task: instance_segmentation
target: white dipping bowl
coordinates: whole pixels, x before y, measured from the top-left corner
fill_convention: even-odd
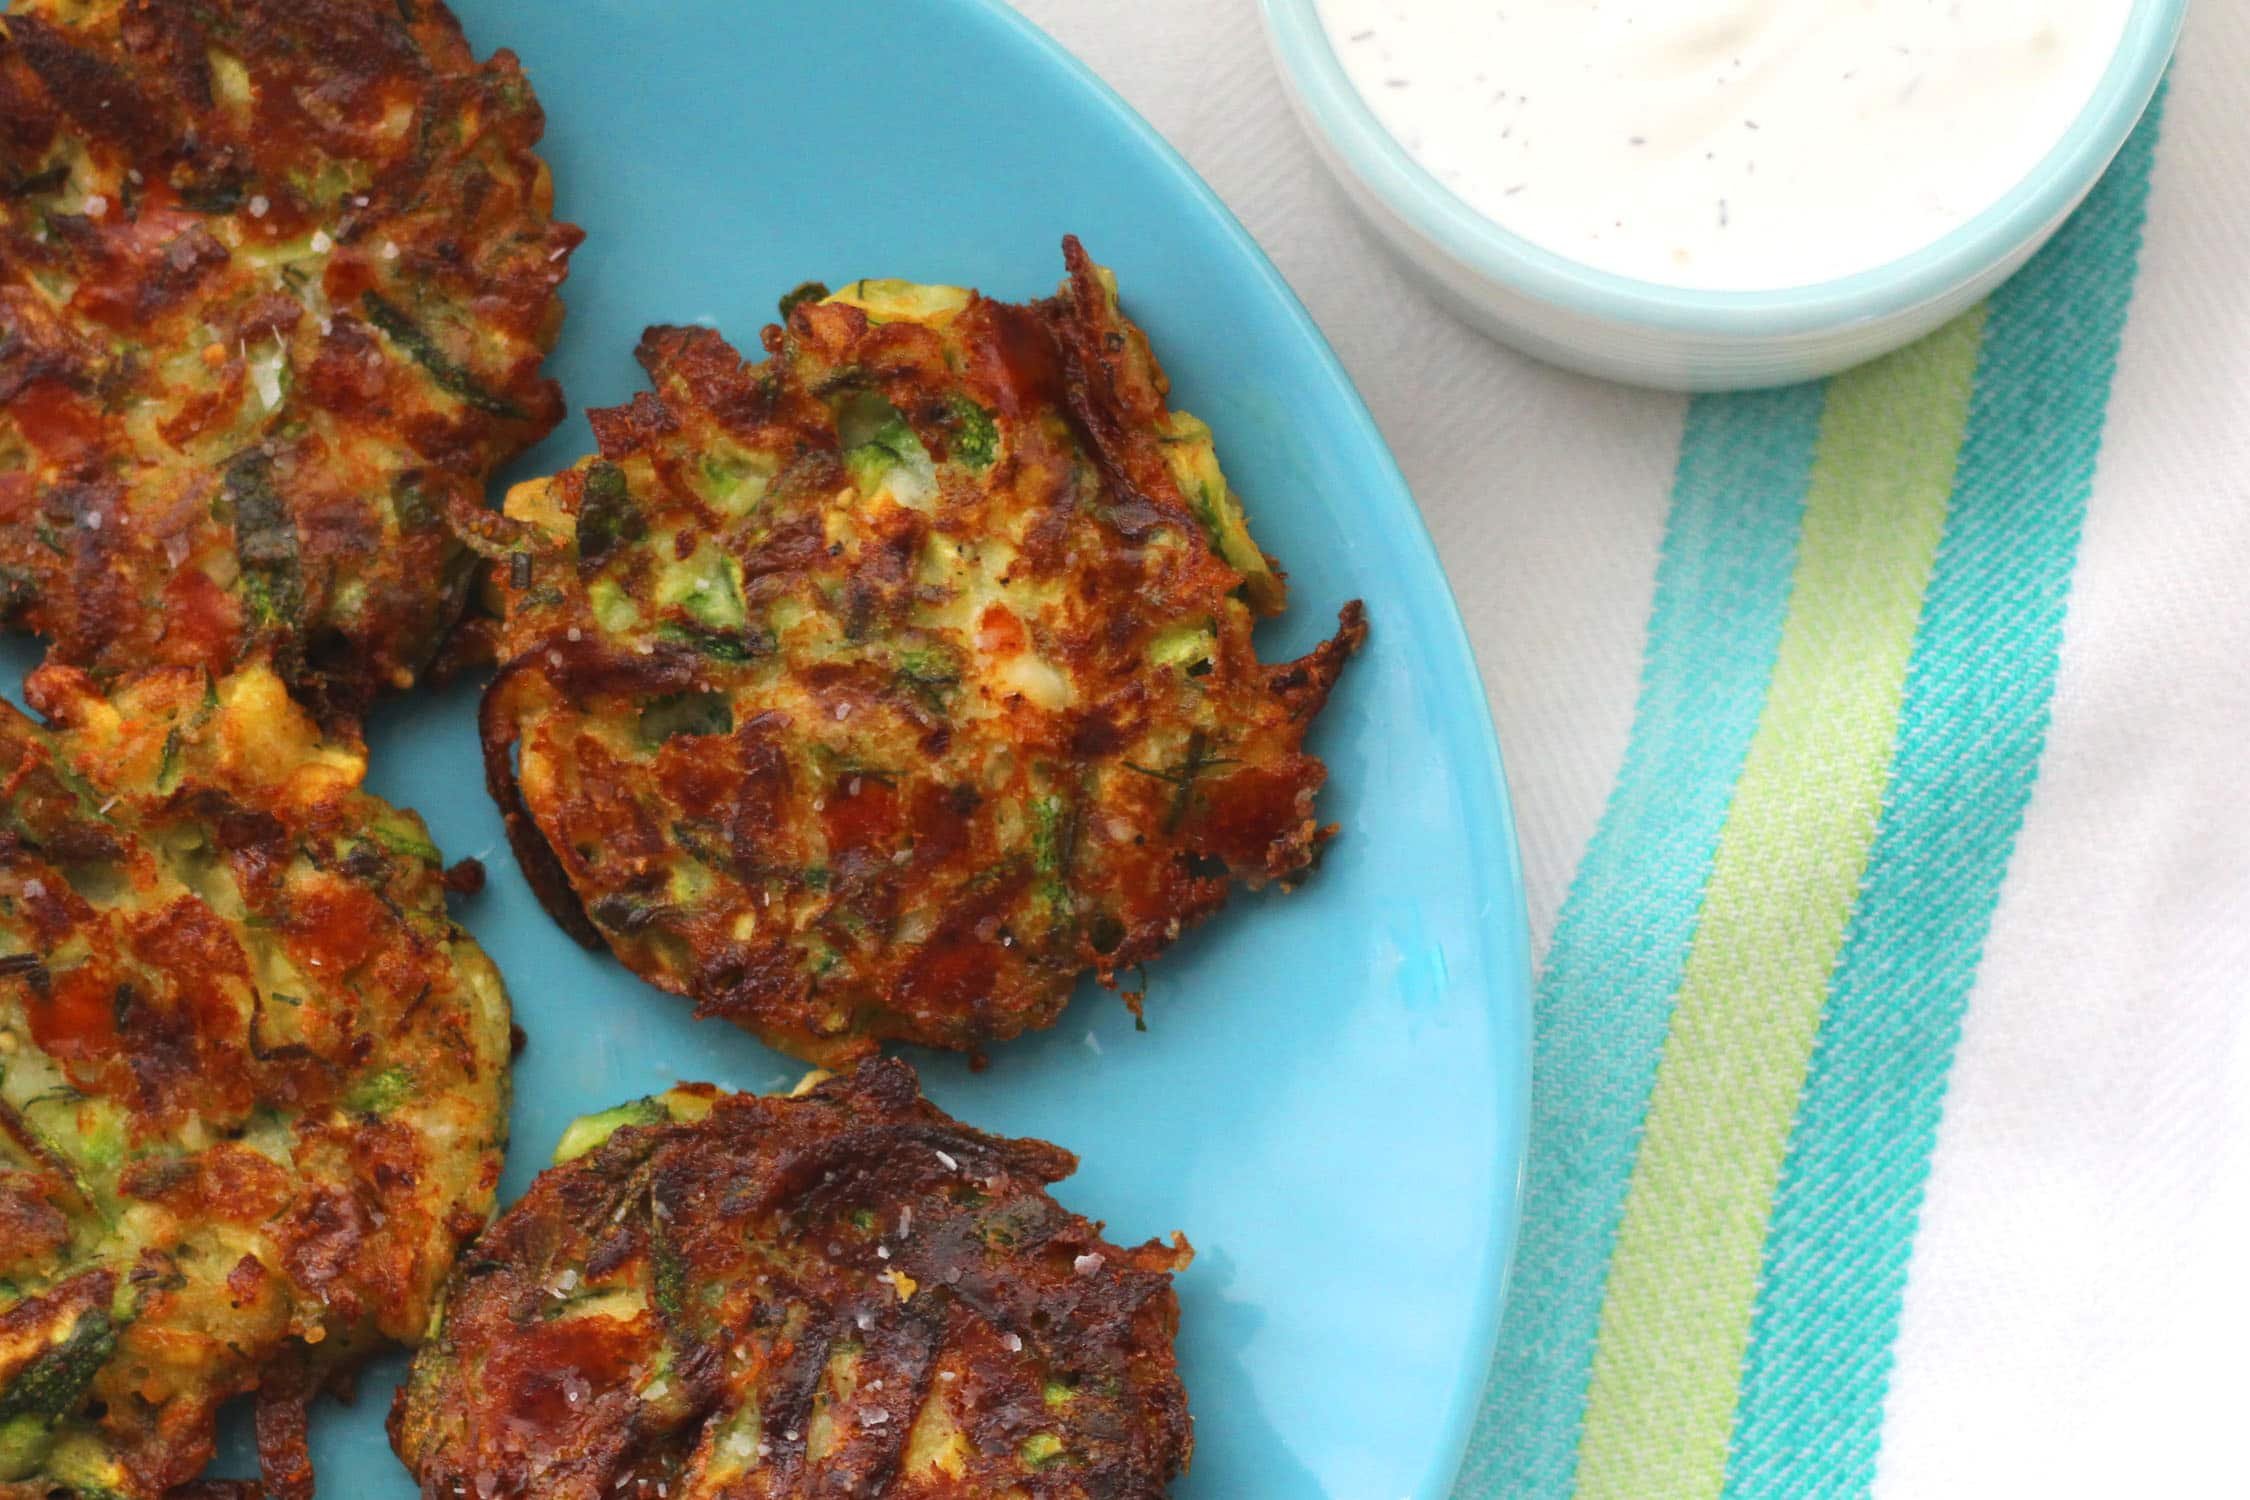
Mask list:
[[[2030,257],[2090,191],[2148,107],[2175,46],[2188,0],[2136,0],[2116,52],[2086,107],[2028,176],[1990,207],[1927,248],[1869,271],[1830,281],[1770,291],[1720,291],[1673,287],[1601,271],[1533,244],[1470,208],[1411,157],[1383,125],[1350,80],[1320,20],[1316,0],[1261,0],[1268,32],[1294,107],[1354,203],[1409,269],[1473,325],[1528,354],[1567,368],[1627,383],[1695,392],[1783,385],[1833,374],[1910,343],[1979,302]]]

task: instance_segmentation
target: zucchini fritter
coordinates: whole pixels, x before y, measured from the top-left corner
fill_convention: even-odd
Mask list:
[[[537,1497],[541,1500],[707,1500],[808,1495],[1154,1500],[1189,1460],[1193,1434],[1172,1350],[1179,1309],[1169,1278],[1191,1258],[1183,1239],[1122,1250],[1044,1191],[1076,1167],[1071,1154],[1041,1141],[997,1139],[960,1124],[920,1098],[908,1065],[881,1059],[786,1099],[731,1095],[693,1084],[577,1123],[547,1173],[463,1256],[437,1328],[392,1407],[392,1440],[427,1496]]]
[[[156,668],[104,699],[83,670],[49,665],[32,676],[27,695],[55,724],[46,729],[0,703],[0,1495],[150,1500],[197,1476],[212,1453],[217,1405],[255,1388],[267,1500],[310,1494],[302,1434],[305,1399],[375,1349],[420,1338],[456,1251],[490,1213],[504,1145],[510,1029],[507,999],[493,965],[447,914],[442,877],[421,821],[362,792],[360,753],[324,740],[275,675],[257,667],[214,681],[197,668]]]
[[[580,231],[553,221],[549,172],[533,152],[543,115],[511,54],[477,63],[450,12],[432,0],[22,0],[0,20],[0,619],[52,638],[52,659],[109,673],[158,662],[226,671],[255,647],[266,648],[295,692],[334,718],[355,716],[375,694],[410,685],[461,611],[473,563],[446,518],[453,507],[482,507],[488,473],[551,429],[563,410],[558,389],[538,372],[560,324],[559,286]]]
[[[1254,615],[1282,607],[1282,579],[1251,541],[1202,422],[1166,407],[1166,379],[1102,270],[1068,241],[1069,280],[1050,302],[1013,306],[953,288],[863,281],[825,300],[798,299],[754,367],[707,329],[652,329],[639,351],[656,391],[592,417],[601,457],[515,491],[501,672],[483,706],[488,776],[520,860],[554,915],[585,942],[604,941],[638,974],[806,1060],[837,1064],[893,1038],[964,1051],[1054,1022],[1082,971],[1113,981],[1223,903],[1231,879],[1288,884],[1305,874],[1327,837],[1312,808],[1326,771],[1301,742],[1365,625],[1353,603],[1336,637],[1296,663],[1263,665],[1251,645]]]

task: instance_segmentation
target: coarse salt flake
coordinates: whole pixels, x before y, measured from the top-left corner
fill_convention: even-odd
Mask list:
[[[1076,1257],[1073,1263],[1074,1269],[1078,1275],[1091,1275],[1101,1270],[1106,1261],[1100,1253],[1087,1253]]]
[[[312,251],[317,254],[325,254],[332,250],[335,242],[326,231],[316,229],[309,239],[309,245]]]
[[[947,1170],[956,1172],[959,1168],[959,1164],[956,1158],[942,1150],[935,1150],[934,1154]]]
[[[91,195],[84,201],[84,211],[86,216],[97,219],[105,217],[109,206],[107,198],[102,195]]]
[[[1023,1342],[1018,1334],[1011,1331],[1002,1335],[1000,1342],[1003,1348],[1012,1353],[1020,1353],[1023,1348]]]

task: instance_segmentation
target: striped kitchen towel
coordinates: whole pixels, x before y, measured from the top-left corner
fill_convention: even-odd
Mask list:
[[[1872,1488],[1914,1234],[1965,1008],[2042,757],[2067,603],[2136,267],[2159,119],[2153,112],[2081,213],[1994,299],[1913,348],[1818,386],[1696,400],[1688,415],[1623,770],[1561,908],[1537,991],[1533,1140],[1522,1234],[1500,1352],[1459,1495],[1623,1499],[1861,1495]]]

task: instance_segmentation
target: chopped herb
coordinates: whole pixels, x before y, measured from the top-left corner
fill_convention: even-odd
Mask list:
[[[1034,822],[1032,838],[1034,866],[1042,877],[1041,893],[1059,919],[1068,920],[1077,909],[1069,881],[1080,830],[1080,809],[1074,801],[1058,795],[1033,797],[1031,806]]]
[[[818,281],[807,281],[800,284],[781,297],[778,303],[779,319],[786,324],[797,307],[806,303],[825,300],[830,294],[830,290],[825,284]]]
[[[68,162],[58,162],[34,173],[0,184],[0,197],[12,200],[54,192],[68,183],[73,172]]]
[[[344,1107],[353,1113],[383,1115],[397,1108],[413,1095],[415,1081],[413,1075],[403,1066],[391,1066],[362,1080],[344,1098]]]
[[[667,1324],[675,1324],[682,1318],[687,1284],[687,1266],[682,1256],[665,1235],[653,1191],[650,1196],[649,1235],[652,1262],[654,1303]]]
[[[577,522],[577,538],[582,572],[598,568],[619,545],[640,540],[646,533],[646,520],[634,504],[625,475],[617,466],[601,462],[586,470]]]
[[[22,1366],[0,1395],[0,1420],[29,1416],[53,1420],[69,1413],[116,1350],[116,1331],[108,1313],[96,1307],[81,1311],[69,1334]]]
[[[221,176],[205,181],[192,181],[176,185],[177,196],[182,205],[195,212],[213,215],[228,214],[239,208],[246,197],[246,183],[239,177]]]
[[[425,485],[420,472],[407,472],[394,479],[391,489],[391,506],[402,533],[417,533],[433,529],[441,519],[440,502]]]
[[[1122,762],[1127,770],[1173,785],[1177,790],[1163,825],[1165,833],[1174,832],[1185,816],[1194,795],[1196,781],[1208,770],[1238,763],[1231,759],[1210,756],[1206,733],[1199,729],[1190,734],[1186,752],[1180,765],[1169,769],[1149,768],[1130,761]]]
[[[362,295],[362,306],[371,322],[429,373],[438,385],[474,409],[505,420],[522,421],[528,416],[520,407],[486,389],[469,369],[447,357],[430,336],[401,309],[371,289]]]
[[[741,664],[771,653],[776,645],[771,637],[761,632],[715,630],[677,622],[668,622],[658,627],[659,638],[697,651],[718,661]]]
[[[832,787],[855,779],[872,781],[895,787],[899,774],[890,768],[859,761],[829,746],[815,744],[811,750],[812,758],[817,762],[825,784]]]
[[[612,894],[601,897],[584,911],[602,927],[625,934],[628,938],[664,915],[664,907],[631,895]]]
[[[952,428],[951,457],[974,471],[981,472],[990,467],[998,452],[998,431],[993,413],[965,397],[957,395],[950,402],[948,410]]]
[[[225,494],[231,510],[237,557],[242,569],[242,584],[253,618],[262,629],[291,624],[303,607],[297,535],[292,515],[273,485],[273,458],[254,448],[236,457],[226,469]]]
[[[370,825],[374,838],[391,853],[435,865],[442,862],[441,851],[428,840],[382,823]]]
[[[731,704],[726,695],[713,692],[686,691],[657,698],[644,707],[639,718],[639,733],[642,743],[649,748],[657,748],[675,736],[717,735],[730,733],[734,726]]]
[[[162,747],[156,781],[157,790],[166,789],[175,769],[181,738],[180,730],[175,726],[168,732]]]
[[[676,843],[694,859],[716,870],[730,870],[736,863],[729,849],[724,846],[722,834],[716,828],[683,820],[674,823],[671,830]]]

